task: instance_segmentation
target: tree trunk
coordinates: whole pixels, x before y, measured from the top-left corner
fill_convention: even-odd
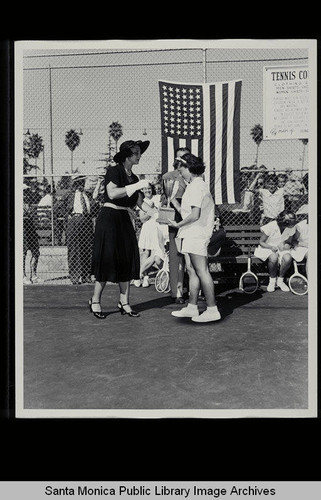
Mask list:
[[[71,149],[71,173],[73,173],[73,152]]]

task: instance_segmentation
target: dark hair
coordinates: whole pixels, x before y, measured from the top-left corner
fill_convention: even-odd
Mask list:
[[[267,176],[266,180],[265,181],[266,183],[270,182],[274,182],[272,183],[277,184],[278,182],[278,177],[274,174]]]
[[[277,221],[286,225],[288,225],[288,221],[292,220],[296,221],[297,218],[295,213],[291,211],[287,210],[283,210],[277,217]]]
[[[62,176],[60,180],[58,181],[57,186],[58,189],[69,189],[71,186],[72,181],[70,176]]]
[[[186,151],[187,153],[191,153],[191,150],[187,147],[181,147],[177,149],[175,153],[176,156],[178,152]]]
[[[149,184],[148,188],[149,186],[151,190],[153,196],[156,195],[156,189],[154,184],[150,183]]]
[[[188,169],[191,173],[195,175],[199,175],[203,174],[205,170],[205,166],[202,159],[199,157],[197,157],[190,153],[185,153],[181,158],[185,161],[181,162],[181,164]]]
[[[185,151],[185,152],[190,153],[191,153],[190,149],[187,147],[179,147],[175,152],[175,159],[173,165],[174,169],[177,169],[180,163],[179,162],[177,158],[176,159],[177,153]]]

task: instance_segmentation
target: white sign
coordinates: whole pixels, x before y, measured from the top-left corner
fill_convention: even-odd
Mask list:
[[[308,138],[309,108],[309,75],[308,66],[285,66],[281,67],[264,67],[264,99],[263,122],[263,139],[301,139]]]

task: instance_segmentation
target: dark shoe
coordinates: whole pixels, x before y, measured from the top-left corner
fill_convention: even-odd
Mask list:
[[[122,304],[119,302],[117,306],[119,309],[122,315],[129,315],[131,317],[139,317],[140,315],[137,311],[133,310],[132,310],[128,312],[127,313],[124,309],[124,305],[125,306],[130,304]]]
[[[185,302],[184,298],[182,297],[175,297],[177,298],[173,298],[173,302],[176,304],[184,304]]]
[[[106,318],[106,314],[100,311],[93,311],[92,306],[92,304],[99,304],[99,302],[92,302],[92,299],[89,299],[88,304],[89,304],[89,308],[91,312],[96,318],[100,319],[104,319]]]

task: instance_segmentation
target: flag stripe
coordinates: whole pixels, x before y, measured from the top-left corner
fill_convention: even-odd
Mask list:
[[[222,86],[216,86],[215,98],[216,104],[216,125],[215,148],[215,170],[213,170],[212,175],[214,175],[214,199],[217,204],[222,204],[222,137],[223,133],[222,120],[223,120],[222,116],[223,112],[222,105]]]
[[[234,97],[234,85],[229,85],[227,90],[226,103],[226,124],[225,128],[226,134],[226,166],[225,170],[226,180],[226,190],[224,190],[224,196],[223,198],[225,203],[234,202],[233,189],[233,124]]]
[[[240,121],[241,99],[241,95],[242,81],[235,82],[234,107],[233,133],[233,164],[234,190],[235,200],[239,200],[241,195],[240,194],[240,184],[241,183],[237,182],[239,174],[240,164]]]
[[[227,203],[227,177],[226,173],[227,165],[227,129],[228,95],[228,89],[227,84],[224,84],[222,88],[222,167],[221,176],[222,198],[222,203]]]
[[[210,191],[214,196],[215,190],[215,156],[216,146],[215,148],[216,140],[216,99],[215,86],[212,85],[210,88],[210,129],[210,161],[209,165],[210,173]]]
[[[210,89],[209,85],[204,85],[203,90],[203,134],[202,155],[198,155],[203,159],[205,166],[205,181],[210,185],[210,176],[211,172],[210,163],[210,143],[211,139],[210,128]]]
[[[233,169],[234,163],[234,142],[233,137],[234,103],[234,85],[229,85],[228,96],[227,124],[227,150],[226,173],[227,189],[226,191],[227,203],[235,203],[234,192],[234,173]]]

